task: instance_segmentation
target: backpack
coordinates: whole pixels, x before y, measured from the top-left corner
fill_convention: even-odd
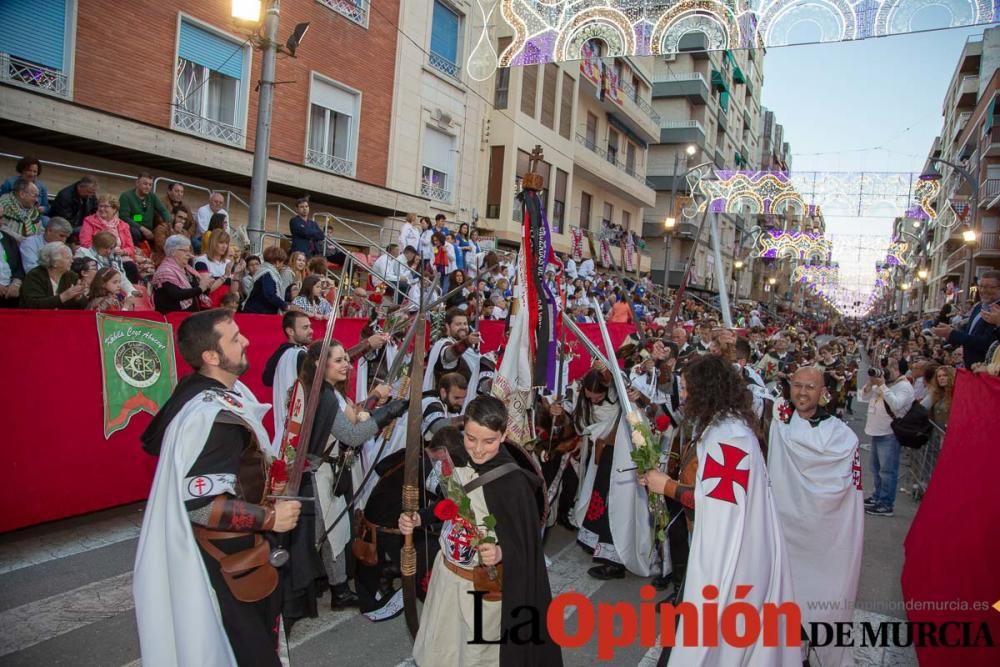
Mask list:
[[[933,427],[930,422],[928,409],[915,400],[907,412],[901,417],[896,418],[887,402],[883,399],[886,411],[892,420],[891,428],[901,446],[916,450],[924,446],[928,441],[931,435]]]

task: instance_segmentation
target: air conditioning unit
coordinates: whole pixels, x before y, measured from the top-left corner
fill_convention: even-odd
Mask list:
[[[677,54],[675,53],[667,53],[669,54],[664,54],[663,59],[664,62],[672,62],[676,61]]]

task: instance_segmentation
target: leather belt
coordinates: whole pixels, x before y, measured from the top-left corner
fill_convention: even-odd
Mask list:
[[[221,540],[243,538],[253,536],[254,532],[228,532],[211,529],[198,525],[191,525],[196,536],[199,535],[206,539],[215,540]]]
[[[474,581],[473,571],[460,567],[442,556],[443,561],[446,567],[452,572],[458,576],[470,582]]]

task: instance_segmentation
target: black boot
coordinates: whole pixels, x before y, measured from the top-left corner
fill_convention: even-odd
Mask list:
[[[359,604],[359,598],[348,586],[346,582],[334,585],[330,587],[331,595],[331,610],[335,610],[352,607],[357,607]]]
[[[620,579],[625,577],[626,568],[623,565],[611,563],[605,563],[593,567],[588,570],[588,575],[596,579],[603,580]]]

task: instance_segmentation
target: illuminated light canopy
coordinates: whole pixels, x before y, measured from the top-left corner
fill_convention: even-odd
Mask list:
[[[991,0],[883,0],[879,2],[851,2],[844,0],[591,0],[584,2],[572,0],[477,0],[479,10],[474,22],[481,34],[468,60],[468,74],[476,80],[484,80],[495,67],[581,59],[580,47],[589,39],[600,38],[609,48],[604,55],[636,56],[678,53],[681,37],[695,32],[703,35],[703,50],[774,47],[798,43],[847,41],[933,29],[990,24],[996,20],[996,10]],[[498,56],[490,45],[497,35],[514,31],[511,45]],[[492,17],[498,2],[505,27],[498,27]],[[818,35],[811,40],[797,40],[795,35]],[[929,16],[938,20],[932,25],[926,24]]]
[[[832,243],[821,234],[813,232],[788,232],[776,229],[771,229],[760,235],[754,256],[761,258],[770,258],[775,259],[788,258],[800,260],[828,261],[832,248]]]

